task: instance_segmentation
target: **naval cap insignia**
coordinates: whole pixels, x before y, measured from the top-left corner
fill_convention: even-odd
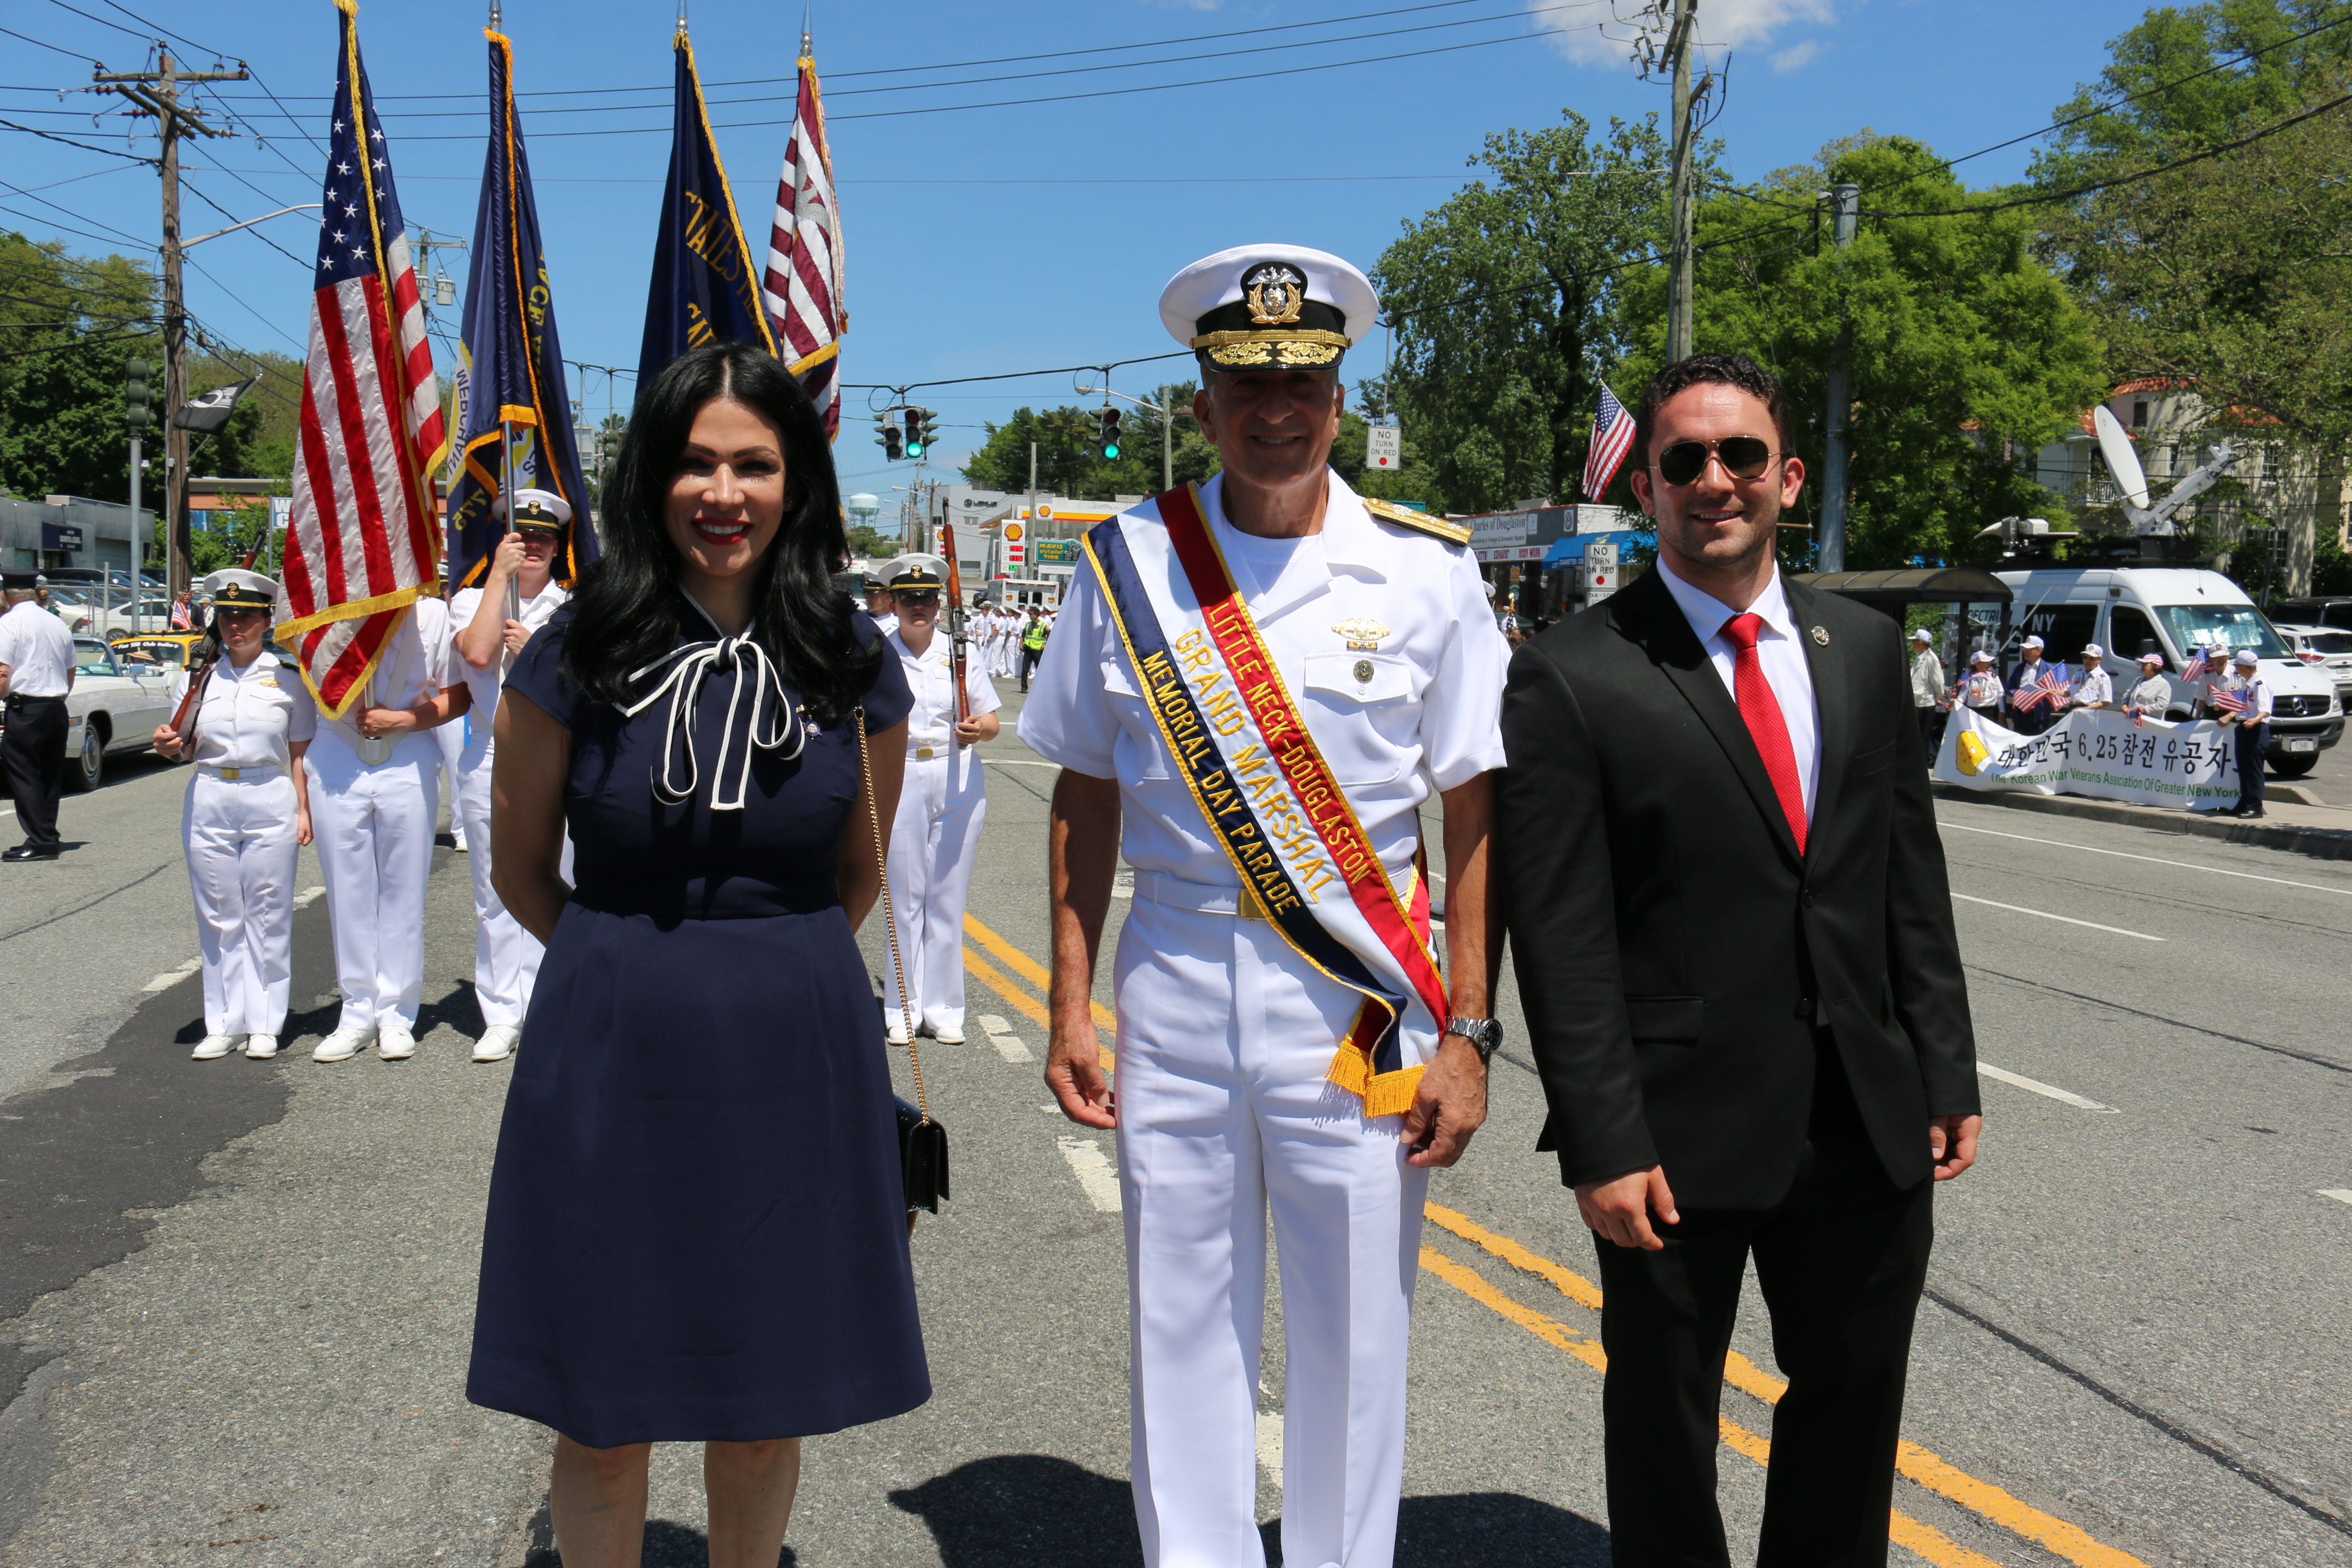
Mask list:
[[[1392,634],[1391,629],[1374,619],[1361,616],[1351,617],[1333,626],[1331,629],[1346,639],[1349,651],[1366,652],[1378,652],[1381,640]]]
[[[1285,325],[1297,321],[1305,300],[1305,278],[1294,266],[1272,261],[1254,268],[1244,278],[1244,293],[1254,324],[1260,326]]]
[[[1817,646],[1827,647],[1830,641],[1830,636],[1826,628],[1817,625],[1810,628],[1810,635]]]

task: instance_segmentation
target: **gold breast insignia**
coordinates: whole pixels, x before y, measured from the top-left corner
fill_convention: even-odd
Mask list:
[[[1332,630],[1346,639],[1349,652],[1378,652],[1381,640],[1393,634],[1391,629],[1376,620],[1363,616],[1354,616],[1333,626]]]

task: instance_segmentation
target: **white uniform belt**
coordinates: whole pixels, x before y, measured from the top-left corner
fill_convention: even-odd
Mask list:
[[[1252,890],[1239,885],[1217,886],[1189,882],[1160,872],[1139,870],[1134,876],[1134,897],[1181,910],[1237,916],[1245,920],[1265,920],[1268,916]]]
[[[282,770],[274,763],[239,766],[219,766],[198,764],[197,772],[205,776],[233,782],[259,782],[278,776]]]

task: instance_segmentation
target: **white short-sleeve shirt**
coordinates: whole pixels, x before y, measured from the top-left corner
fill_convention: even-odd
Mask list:
[[[1505,764],[1498,719],[1510,648],[1494,622],[1471,552],[1412,530],[1374,519],[1343,481],[1332,474],[1321,532],[1297,540],[1267,540],[1238,531],[1222,511],[1222,476],[1201,488],[1203,508],[1287,689],[1396,886],[1405,886],[1419,839],[1418,808],[1433,791],[1449,790]],[[1217,888],[1238,887],[1239,877],[1205,823],[1141,696],[1142,689],[1092,571],[1077,573],[1019,720],[1020,739],[1051,762],[1120,784],[1123,856],[1133,868]],[[1350,649],[1337,625],[1362,617],[1388,628],[1372,654]],[[1368,661],[1373,679],[1359,682],[1354,670]]]
[[[471,768],[490,754],[494,742],[494,721],[505,672],[511,663],[502,654],[483,668],[475,668],[455,647],[456,637],[469,626],[481,606],[484,589],[470,586],[455,594],[448,604],[446,668],[453,678],[462,679],[472,690],[472,704],[467,718],[457,721],[468,724],[467,743],[461,756],[461,766]],[[517,618],[535,635],[570,597],[568,591],[551,580],[538,595],[521,603]]]
[[[24,697],[61,697],[68,694],[76,657],[72,635],[56,615],[29,598],[9,608],[0,618],[0,664],[9,670],[8,692]]]
[[[436,596],[416,599],[383,651],[366,689],[346,708],[342,718],[327,721],[324,727],[356,750],[364,742],[357,729],[358,715],[366,707],[409,709],[457,682],[450,668],[449,605]]]
[[[943,626],[939,626],[922,656],[910,652],[897,627],[886,635],[888,647],[899,659],[914,700],[907,721],[908,750],[928,749],[950,758],[958,773],[953,785],[959,789],[981,784],[982,766],[971,748],[951,745],[956,720],[950,639]],[[968,651],[964,684],[968,712],[974,718],[997,710],[1003,702],[982,666]]]
[[[265,648],[240,672],[226,656],[215,662],[195,715],[195,749],[192,759],[199,768],[291,768],[290,744],[308,742],[315,736],[318,721],[316,703],[295,667]],[[169,706],[175,715],[195,675],[184,669],[173,687]]]

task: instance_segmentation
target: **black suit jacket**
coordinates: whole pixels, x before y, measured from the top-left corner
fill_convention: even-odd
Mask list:
[[[1811,669],[1821,718],[1822,759],[1808,848],[1801,858],[1759,756],[1731,697],[1655,567],[1628,588],[1523,646],[1512,660],[1502,720],[1508,763],[1500,783],[1501,868],[1514,965],[1550,1112],[1539,1147],[1557,1150],[1568,1185],[1662,1164],[1680,1207],[1751,1209],[1775,1205],[1792,1182],[1806,1137],[1816,1058],[1811,1022],[1822,1003],[1862,1117],[1891,1179],[1906,1188],[1928,1175],[1927,1118],[1979,1111],[1972,1026],[1897,624],[1875,610],[1783,580]]]

